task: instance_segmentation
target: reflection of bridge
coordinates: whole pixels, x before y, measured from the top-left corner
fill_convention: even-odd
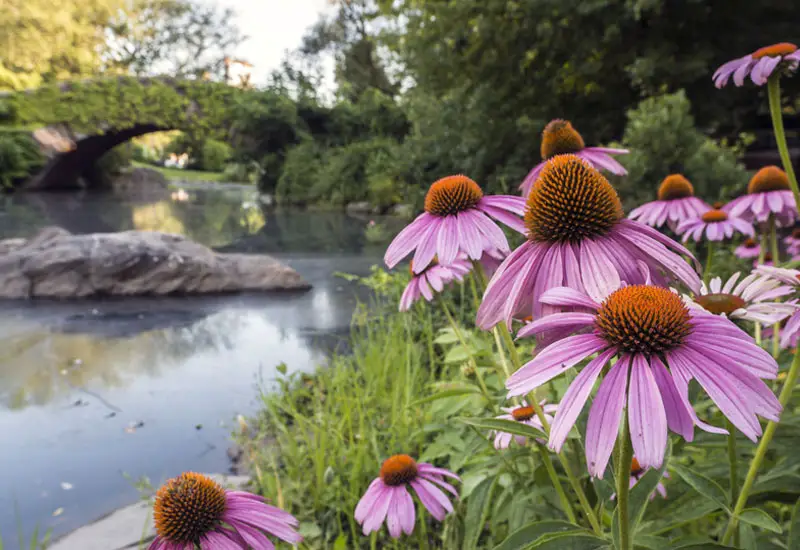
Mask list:
[[[100,184],[94,167],[96,161],[112,148],[133,138],[151,132],[176,129],[190,132],[203,137],[221,133],[226,125],[227,106],[241,91],[223,84],[201,81],[184,81],[167,78],[119,78],[65,82],[23,92],[5,94],[0,99],[14,124],[42,126],[33,134],[48,158],[43,168],[23,185],[25,189],[53,190],[77,187],[81,178],[90,187]]]

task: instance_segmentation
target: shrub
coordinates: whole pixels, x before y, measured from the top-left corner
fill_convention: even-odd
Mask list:
[[[391,139],[379,138],[366,141],[355,142],[343,147],[333,149],[326,157],[325,166],[311,192],[312,200],[328,200],[331,204],[342,205],[352,202],[370,200],[370,193],[368,179],[368,166],[371,169],[373,184],[383,200],[389,203],[382,206],[391,206],[395,184],[391,181],[392,176],[382,172],[381,167],[392,156],[392,152],[397,146],[397,142]],[[391,195],[387,197],[387,188]]]
[[[310,139],[291,149],[290,149],[285,159],[281,173],[276,186],[275,192],[277,201],[299,204],[307,203],[312,197],[311,190],[317,180],[322,169],[322,154],[319,147]]]
[[[202,146],[196,160],[198,169],[215,172],[221,172],[232,155],[232,148],[226,143],[212,139],[207,139]]]
[[[744,188],[748,180],[747,172],[738,163],[735,149],[708,137],[695,126],[690,103],[683,91],[646,99],[628,113],[628,122],[624,133],[623,144],[631,153],[619,158],[629,171],[628,177],[617,179],[615,184],[627,207],[654,199],[657,186],[664,177],[673,172],[683,173],[694,185],[696,194],[711,202],[730,195],[733,191]]]
[[[0,132],[0,183],[4,187],[11,187],[33,174],[44,162],[44,158],[39,149],[38,145],[28,132],[18,131]]]

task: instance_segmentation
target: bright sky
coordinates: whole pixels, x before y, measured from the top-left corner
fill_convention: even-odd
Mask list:
[[[314,24],[323,13],[331,13],[333,8],[328,0],[216,0],[220,5],[234,9],[237,14],[237,23],[242,32],[249,37],[237,50],[236,55],[254,65],[253,81],[258,85],[263,84],[271,70],[277,68],[284,57],[287,50],[292,50],[298,47],[307,29]],[[332,76],[332,63],[327,67]]]

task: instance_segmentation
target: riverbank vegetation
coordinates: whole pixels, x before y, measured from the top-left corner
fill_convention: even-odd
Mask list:
[[[729,175],[747,147],[768,148],[761,131],[770,122],[754,101],[743,101],[740,91],[716,95],[708,76],[730,51],[749,51],[777,36],[790,35],[798,16],[787,4],[775,1],[760,9],[738,0],[725,11],[687,0],[678,3],[603,1],[590,4],[577,0],[558,4],[537,0],[509,4],[504,0],[459,3],[361,0],[336,3],[335,10],[308,31],[303,43],[265,83],[242,82],[239,92],[203,96],[203,117],[188,117],[180,108],[169,111],[176,93],[155,83],[145,88],[159,97],[142,103],[143,113],[160,126],[183,129],[192,169],[219,171],[206,165],[205,144],[212,139],[228,143],[230,170],[258,182],[259,188],[284,203],[342,205],[366,201],[383,211],[398,203],[419,203],[426,185],[445,174],[465,171],[490,192],[512,192],[539,157],[536,145],[545,122],[555,117],[570,118],[589,144],[607,144],[617,141],[649,157],[629,158],[631,176],[625,181],[632,191],[648,187],[661,169],[646,163],[653,159],[690,173],[691,180],[715,186]],[[212,9],[192,0],[141,0],[116,13],[115,0],[96,0],[91,25],[73,7],[74,32],[82,38],[61,54],[39,35],[20,33],[21,21],[5,18],[0,34],[32,47],[16,47],[0,67],[0,88],[17,90],[91,75],[145,77],[163,75],[200,81],[225,82],[223,50],[242,39],[228,12]],[[111,121],[117,125],[131,123],[130,111],[114,101],[117,83],[79,85],[98,88],[76,103],[92,107],[85,117],[80,109],[65,113],[57,92],[34,119],[45,125],[62,119],[92,131]],[[191,28],[202,37],[202,54],[191,60],[181,57]],[[5,105],[0,115],[15,124],[31,123],[30,111],[11,113]],[[787,81],[787,113],[797,113],[797,82]],[[336,64],[334,85],[323,80],[324,60],[332,55]],[[47,30],[48,9],[30,9],[30,14]],[[19,166],[4,171],[3,180],[19,179]],[[151,33],[137,32],[160,20],[165,27]],[[647,120],[648,131],[634,125],[632,117]],[[698,22],[690,28],[683,24],[688,16]],[[64,63],[58,55],[82,62]]]

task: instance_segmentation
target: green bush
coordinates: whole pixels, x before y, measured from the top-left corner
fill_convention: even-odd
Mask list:
[[[33,174],[44,162],[44,158],[39,149],[38,145],[28,132],[5,131],[0,133],[0,184],[8,189]]]
[[[198,169],[207,171],[220,172],[224,169],[225,165],[230,159],[232,155],[232,148],[226,143],[212,139],[207,139],[200,148],[200,152],[196,160]]]
[[[280,176],[275,189],[276,199],[281,202],[297,204],[304,204],[313,199],[311,191],[317,181],[322,170],[322,152],[313,140],[308,140],[289,150],[286,156]]]
[[[628,208],[654,199],[657,187],[663,178],[671,173],[683,173],[694,185],[696,194],[709,202],[729,197],[738,190],[743,189],[748,179],[747,173],[737,161],[736,149],[715,141],[707,136],[695,126],[690,103],[683,91],[646,99],[628,113],[628,120],[622,144],[632,152],[619,158],[629,171],[628,177],[616,178],[615,185]]]
[[[355,142],[343,147],[332,149],[326,157],[325,165],[311,191],[312,200],[323,200],[335,205],[344,205],[351,202],[364,201],[371,199],[368,178],[368,167],[371,167],[373,184],[383,200],[389,203],[381,206],[390,206],[393,202],[395,184],[391,180],[392,176],[381,172],[382,161],[388,160],[397,146],[397,141],[384,138],[379,138],[366,141]],[[386,189],[388,185],[391,196],[387,196]]]

